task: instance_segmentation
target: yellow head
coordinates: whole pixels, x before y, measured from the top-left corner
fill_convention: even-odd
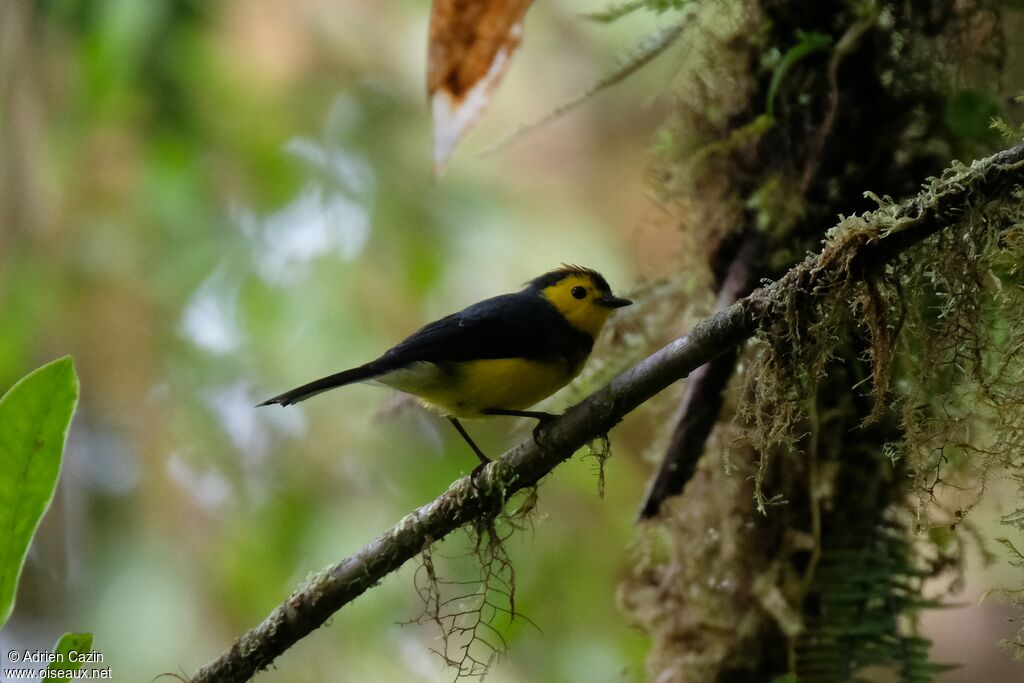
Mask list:
[[[561,269],[554,270],[531,281],[529,287],[551,302],[572,326],[593,338],[597,337],[613,309],[629,305],[632,301],[612,295],[610,287],[604,277],[594,270],[577,266],[563,265]]]

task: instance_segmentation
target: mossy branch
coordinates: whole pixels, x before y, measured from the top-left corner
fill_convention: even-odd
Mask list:
[[[784,316],[795,298],[824,296],[835,281],[867,278],[890,260],[948,225],[955,225],[963,207],[999,198],[1024,182],[1024,147],[1023,143],[968,166],[956,164],[938,179],[932,179],[916,197],[900,204],[887,204],[875,211],[845,219],[831,231],[822,251],[808,258],[784,276],[694,327],[688,335],[677,339],[611,381],[544,428],[538,445],[532,438],[516,446],[482,471],[474,483],[468,477],[456,480],[444,494],[411,513],[351,557],[314,575],[260,624],[239,638],[224,654],[194,675],[192,683],[246,681],[343,607],[451,531],[500,509],[512,494],[535,483],[588,442],[608,432],[625,415],[673,383],[753,335],[759,327]]]

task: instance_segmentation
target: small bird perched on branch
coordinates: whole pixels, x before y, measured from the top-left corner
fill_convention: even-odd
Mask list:
[[[481,460],[474,474],[491,461],[472,440],[458,419],[503,415],[540,419],[538,426],[554,415],[525,409],[554,393],[579,374],[612,310],[632,304],[630,300],[614,296],[605,278],[592,269],[567,265],[529,281],[521,291],[489,298],[427,325],[377,358],[363,365],[318,379],[272,398],[259,405],[291,405],[331,389],[358,382],[374,381],[417,396],[423,404],[444,414]]]

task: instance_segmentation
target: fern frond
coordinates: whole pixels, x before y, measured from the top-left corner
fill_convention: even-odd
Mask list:
[[[603,10],[580,14],[583,18],[600,23],[611,23],[619,19],[647,6],[648,3],[643,0],[633,0],[629,2],[611,4]]]
[[[805,616],[806,629],[797,644],[796,675],[800,683],[839,683],[857,679],[858,674],[868,667],[882,666],[897,674],[901,683],[928,683],[936,673],[949,669],[951,665],[934,663],[929,660],[930,641],[905,630],[906,621],[913,622],[919,610],[941,606],[921,596],[921,586],[928,573],[916,565],[905,531],[892,525],[886,525],[875,529],[867,543],[854,547],[824,549],[812,589]]]
[[[583,13],[581,16],[586,19],[600,23],[611,23],[640,9],[646,9],[661,14],[669,11],[682,9],[695,0],[633,0],[621,3],[613,3],[601,11]]]
[[[519,127],[503,137],[482,152],[480,156],[485,156],[505,147],[525,135],[563,116],[602,91],[621,82],[648,64],[670,47],[680,36],[685,26],[682,22],[645,37],[638,46],[625,57],[619,61],[613,71],[598,80],[579,94],[536,121]]]

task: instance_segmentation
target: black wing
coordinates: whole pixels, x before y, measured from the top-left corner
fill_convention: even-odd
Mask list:
[[[552,360],[560,358],[575,360],[587,356],[594,342],[588,335],[572,327],[549,302],[532,292],[524,291],[487,299],[425,326],[385,353],[375,364],[396,368],[414,361],[447,362],[502,358],[525,358],[539,360]]]
[[[286,392],[258,405],[291,405],[333,388],[368,379],[419,361],[440,363],[497,358],[524,358],[538,360],[565,360],[571,364],[583,361],[590,352],[593,341],[588,335],[572,327],[551,304],[534,292],[526,290],[518,293],[499,296],[478,303],[426,326],[392,348],[379,358],[364,365],[319,379]]]

